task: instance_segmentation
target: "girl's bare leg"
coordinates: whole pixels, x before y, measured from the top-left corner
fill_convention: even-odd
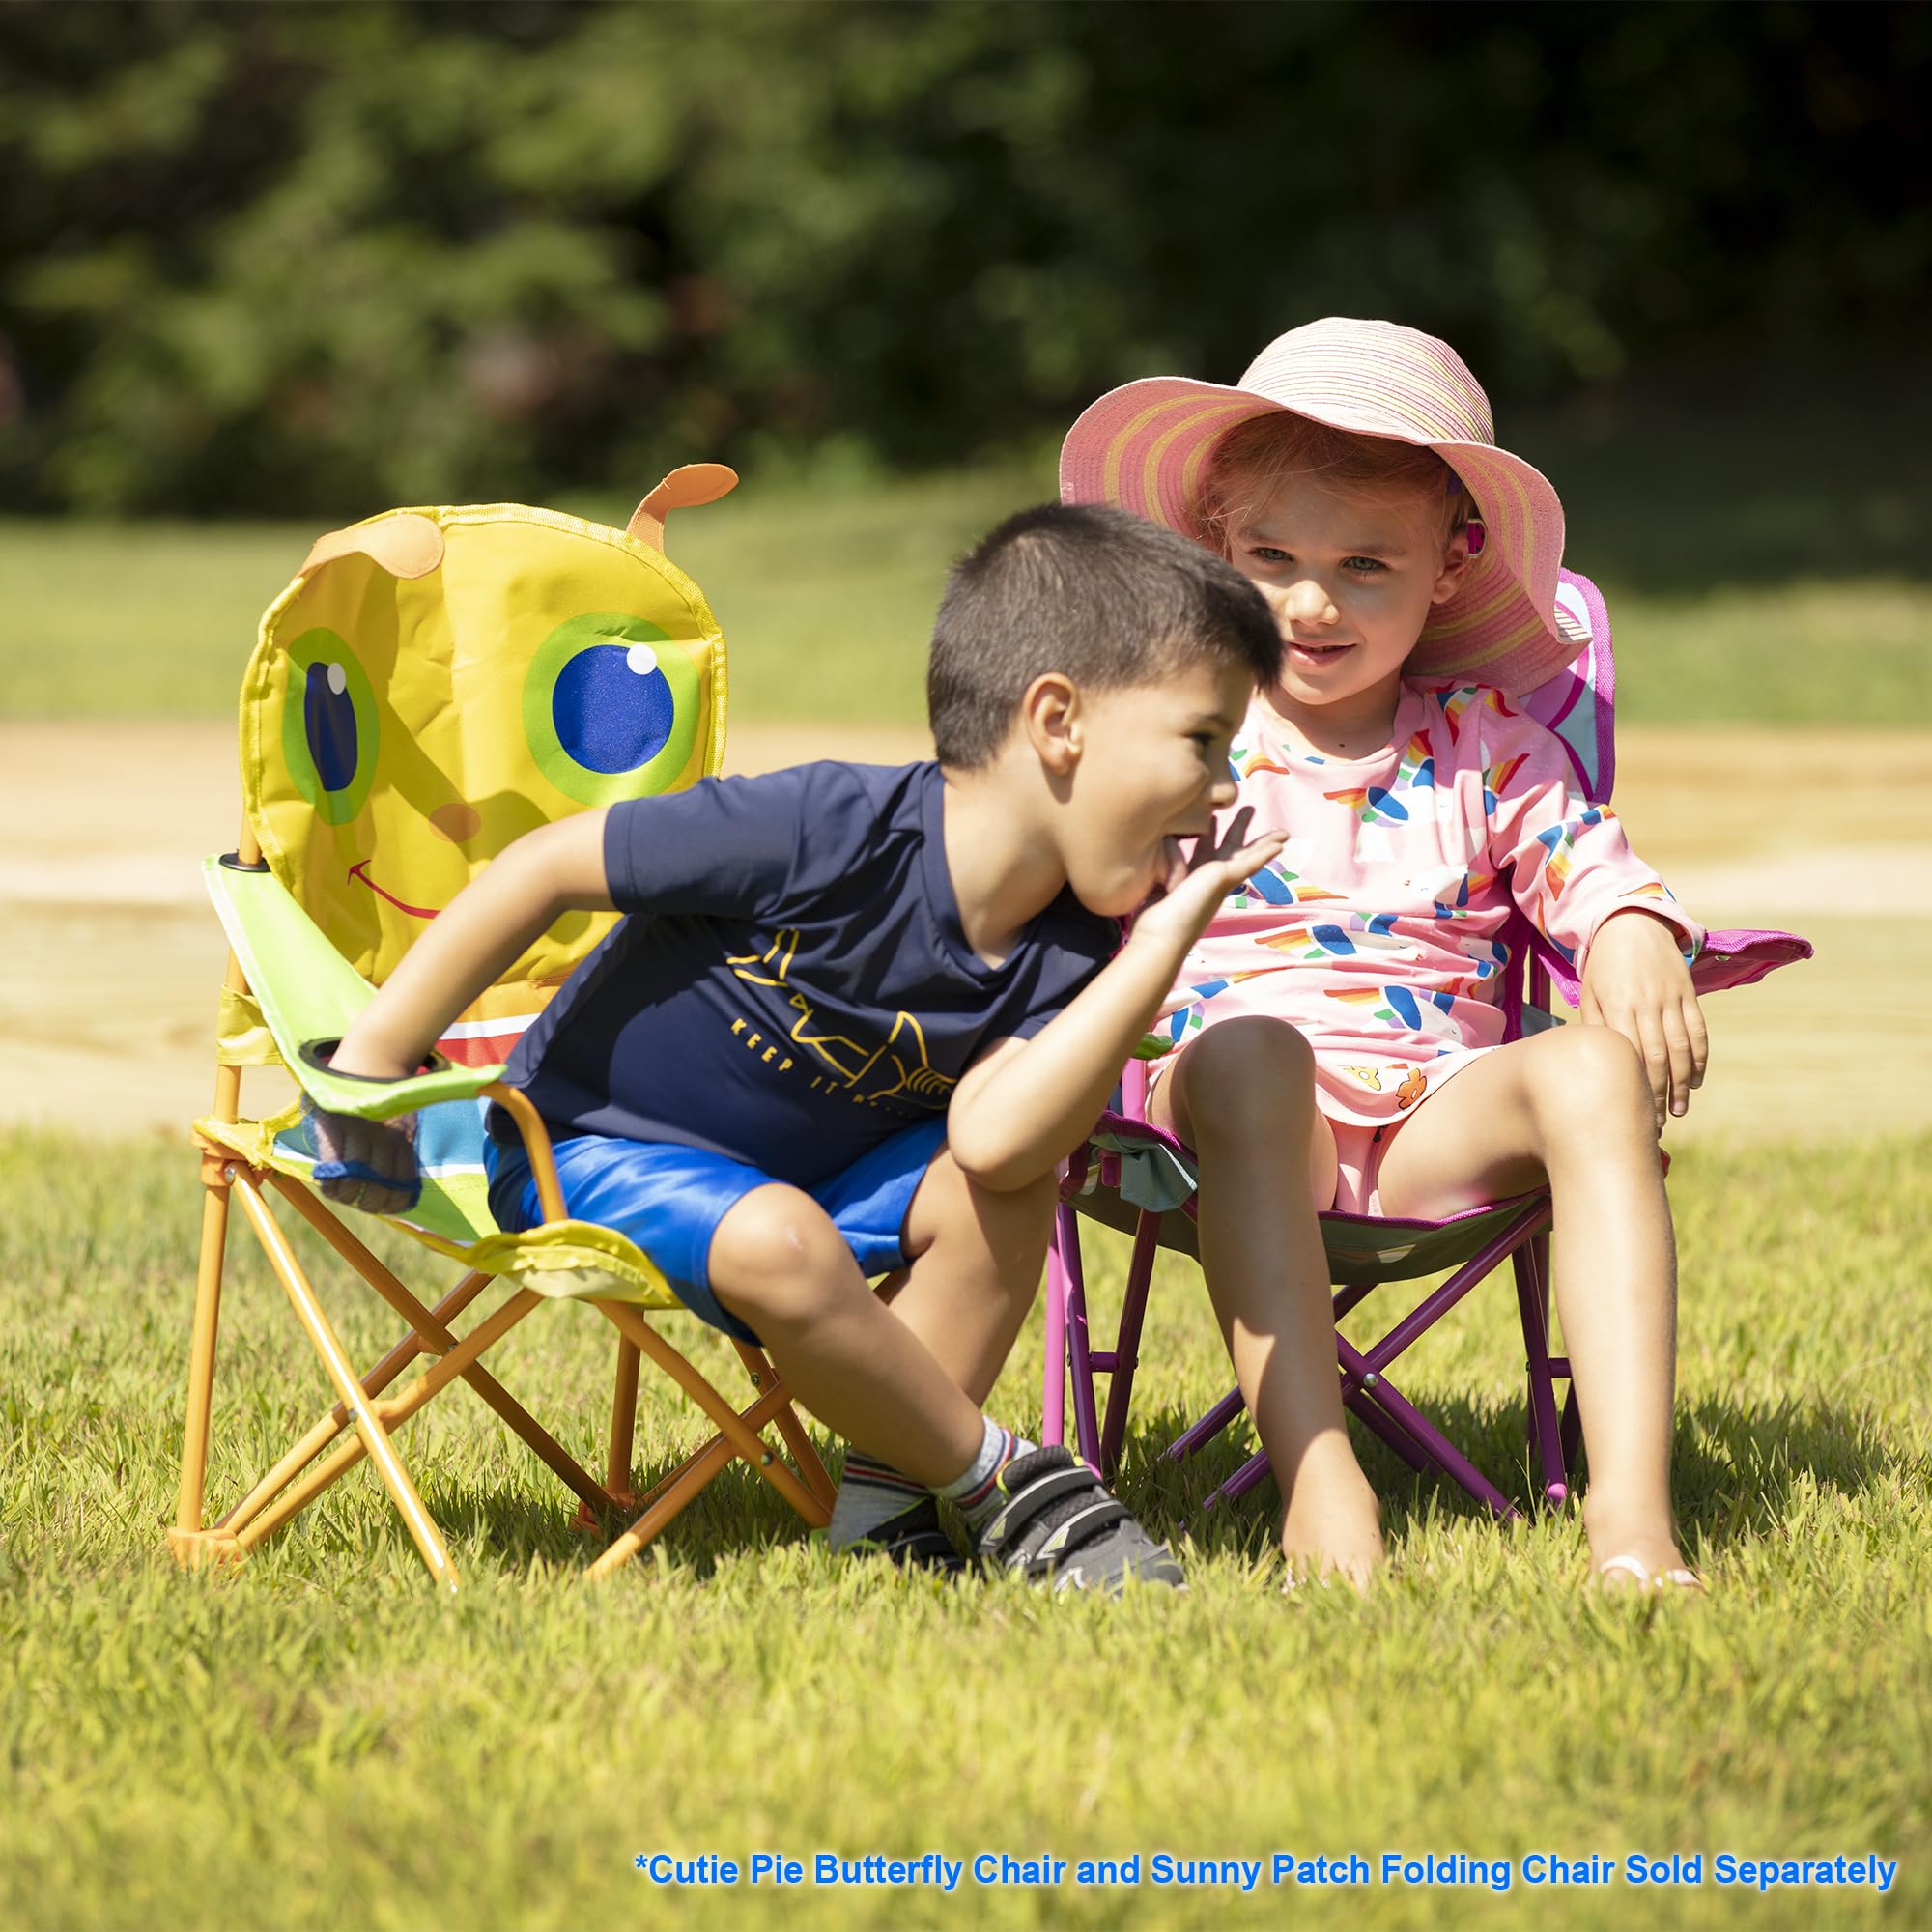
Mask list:
[[[1505,1046],[1460,1071],[1386,1139],[1378,1181],[1381,1208],[1389,1215],[1435,1217],[1548,1183],[1553,1198],[1552,1264],[1555,1293],[1592,1466],[1583,1516],[1596,1568],[1617,1554],[1634,1557],[1654,1577],[1682,1564],[1669,1491],[1675,1363],[1675,1262],[1673,1235],[1658,1152],[1653,1100],[1641,1060],[1623,1036],[1605,1027],[1570,1026]]]
[[[1196,1150],[1200,1164],[1199,1242],[1207,1283],[1244,1397],[1287,1503],[1280,1544],[1293,1573],[1310,1577],[1341,1572],[1359,1586],[1383,1560],[1378,1505],[1346,1436],[1335,1354],[1328,1270],[1316,1212],[1333,1200],[1337,1170],[1333,1136],[1314,1105],[1314,1060],[1302,1036],[1288,1024],[1256,1015],[1223,1021],[1188,1045],[1155,1091],[1150,1116]]]

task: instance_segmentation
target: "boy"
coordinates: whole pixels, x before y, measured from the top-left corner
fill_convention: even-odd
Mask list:
[[[507,1072],[549,1122],[572,1215],[622,1228],[664,1269],[684,1303],[713,1325],[761,1342],[798,1400],[852,1445],[829,1536],[907,1561],[957,1568],[932,1495],[956,1503],[979,1555],[1067,1588],[1180,1581],[1178,1565],[1064,1449],[1037,1450],[980,1413],[1040,1278],[1060,1160],[1088,1128],[1212,911],[1282,841],[1213,840],[1212,812],[1235,799],[1228,748],[1258,682],[1275,675],[1281,642],[1265,603],[1231,567],[1181,538],[1119,511],[1048,505],[1010,518],[955,567],[934,629],[927,690],[938,761],[895,770],[826,762],[586,811],[520,838],[435,921],[339,1046],[337,1069],[386,1078],[412,1068],[452,1017],[566,910],[615,908],[628,916],[580,967],[514,1050]],[[415,1182],[408,1130],[320,1116],[323,1191],[376,1211],[402,1206]],[[507,1122],[492,1117],[491,1207],[506,1229],[540,1218],[526,1161]],[[1158,892],[1122,948],[1117,924]]]

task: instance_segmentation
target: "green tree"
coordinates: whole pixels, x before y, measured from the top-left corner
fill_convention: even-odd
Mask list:
[[[639,479],[661,462],[846,441],[891,465],[952,463],[1051,431],[1106,384],[1167,367],[1231,380],[1268,334],[1318,313],[1391,313],[1449,334],[1503,398],[1618,379],[1663,361],[1855,355],[1908,346],[1932,248],[1920,97],[1932,48],[1932,10],[1910,6],[1472,7],[828,0],[722,4],[218,4],[216,0],[13,1],[0,26],[0,504],[101,510],[323,510]]]

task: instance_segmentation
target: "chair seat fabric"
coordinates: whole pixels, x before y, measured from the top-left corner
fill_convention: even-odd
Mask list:
[[[1068,1197],[1077,1213],[1122,1233],[1135,1234],[1143,1211],[1160,1213],[1158,1246],[1200,1259],[1192,1205],[1197,1170],[1191,1150],[1158,1129],[1118,1114],[1108,1114],[1089,1143],[1098,1152],[1079,1189]],[[1472,1257],[1537,1195],[1509,1198],[1436,1220],[1372,1217],[1326,1211],[1318,1216],[1334,1284],[1362,1286],[1410,1279],[1456,1267]]]
[[[500,1231],[489,1211],[482,1157],[484,1102],[467,1099],[425,1108],[419,1118],[418,1150],[423,1180],[421,1199],[406,1215],[382,1217],[425,1246],[481,1272],[499,1275],[553,1299],[607,1299],[657,1310],[682,1310],[684,1306],[651,1260],[619,1233],[594,1224],[567,1219],[515,1235]],[[252,1166],[268,1168],[308,1184],[317,1156],[299,1109],[293,1108],[267,1121],[197,1120],[195,1130],[207,1140],[231,1150]]]

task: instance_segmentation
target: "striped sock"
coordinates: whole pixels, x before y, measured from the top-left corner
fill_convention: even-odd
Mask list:
[[[972,1465],[959,1477],[935,1492],[954,1504],[971,1531],[976,1533],[992,1517],[1004,1499],[997,1481],[1005,1467],[1019,1456],[1032,1452],[1035,1445],[986,1417],[981,1450]]]
[[[928,1493],[923,1487],[891,1466],[855,1449],[848,1449],[827,1534],[830,1547],[842,1549],[871,1535],[879,1526],[904,1511]]]

